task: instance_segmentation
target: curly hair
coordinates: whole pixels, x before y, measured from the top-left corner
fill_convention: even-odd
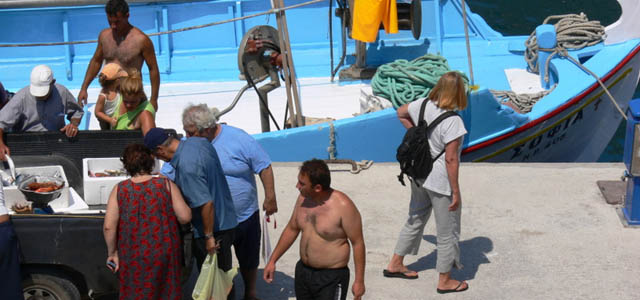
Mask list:
[[[128,145],[123,152],[122,156],[120,159],[123,164],[125,169],[130,176],[142,175],[146,175],[151,174],[155,163],[155,159],[152,155],[152,151],[143,145],[138,143]]]
[[[312,186],[319,184],[322,186],[323,190],[329,190],[331,182],[330,172],[328,167],[326,163],[322,160],[316,159],[315,158],[310,160],[305,161],[300,168],[300,173],[306,175],[309,179]]]
[[[120,12],[124,15],[126,15],[129,11],[129,7],[128,3],[124,0],[109,0],[105,6],[105,11],[107,15],[112,16],[116,16],[118,12]]]

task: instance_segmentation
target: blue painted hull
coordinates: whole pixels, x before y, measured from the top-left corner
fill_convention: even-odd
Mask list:
[[[474,126],[476,121],[471,118],[473,106],[480,106],[485,99],[474,92],[470,97],[470,109],[461,112],[469,133],[465,138],[461,160],[469,162],[595,162],[603,151],[622,118],[599,85],[594,82],[582,92],[567,100],[564,104],[534,120],[528,120],[519,126],[513,126],[489,139],[475,138],[483,126]],[[396,149],[403,137],[405,130],[398,120],[394,108],[333,122],[334,130],[336,158],[390,162],[395,161]],[[299,161],[311,158],[329,158],[328,149],[331,145],[331,129],[328,123],[254,135],[275,161]],[[619,104],[625,110],[637,84],[640,68],[640,44],[630,52],[627,58],[602,79]],[[480,137],[490,135],[485,132],[480,132]],[[487,120],[476,120],[480,123]]]

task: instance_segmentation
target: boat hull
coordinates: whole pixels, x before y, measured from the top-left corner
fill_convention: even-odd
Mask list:
[[[596,83],[583,92],[541,118],[532,121],[508,133],[485,142],[465,148],[462,155],[463,161],[486,162],[590,162],[597,161],[620,124],[622,117],[611,101],[610,96]],[[640,68],[640,48],[636,47],[620,64],[605,76],[603,81],[620,107],[625,111],[638,83]]]
[[[474,141],[465,140],[462,155],[462,161],[478,162],[590,162],[597,161],[620,124],[622,117],[604,91],[596,82],[581,93],[569,98],[552,111],[500,135],[488,140],[472,144]],[[301,161],[313,158],[329,158],[333,148],[335,158],[359,160],[372,160],[380,162],[394,162],[397,148],[404,134],[405,130],[397,119],[394,109],[385,110],[333,122],[254,135],[274,161]],[[636,88],[640,74],[640,45],[635,48],[602,79],[620,107],[625,111]],[[474,128],[468,128],[471,134]]]

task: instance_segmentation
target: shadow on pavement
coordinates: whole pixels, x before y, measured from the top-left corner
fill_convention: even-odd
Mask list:
[[[462,270],[452,269],[452,277],[461,280],[469,280],[474,279],[480,265],[490,263],[490,262],[486,255],[493,250],[493,243],[488,237],[474,237],[474,238],[460,242],[461,262],[464,267]],[[410,269],[418,272],[433,269],[435,270],[437,251],[436,249],[427,255],[406,266]],[[436,243],[436,237],[432,235],[424,235],[423,239],[428,242],[435,245]]]
[[[259,269],[257,279],[256,285],[258,298],[264,300],[278,300],[295,299],[294,282],[294,278],[282,272],[276,271],[274,275],[274,280],[270,285],[263,280],[263,269]],[[236,296],[239,296],[244,293],[244,287],[240,290],[236,289]],[[241,276],[238,276],[240,280],[241,281]],[[238,278],[236,278],[236,283]]]
[[[262,279],[263,273],[263,269],[258,269],[257,290],[258,298],[264,300],[282,300],[295,299],[294,284],[294,278],[282,272],[276,271],[274,280],[272,284],[268,284]],[[194,270],[186,284],[183,287],[183,300],[190,300],[192,291],[196,281],[198,273]],[[244,286],[242,277],[239,273],[234,279],[235,299],[243,299],[244,293]],[[106,295],[96,298],[99,300],[114,300],[118,299],[118,293]]]

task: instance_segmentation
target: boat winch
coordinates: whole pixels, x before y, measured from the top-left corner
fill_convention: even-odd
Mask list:
[[[252,28],[245,34],[239,46],[238,57],[238,68],[240,72],[239,79],[248,81],[246,85],[242,87],[231,104],[226,108],[216,113],[216,118],[219,118],[234,108],[242,95],[248,88],[253,87],[256,91],[260,100],[260,111],[262,132],[266,132],[270,131],[269,117],[273,117],[268,108],[268,102],[267,93],[279,87],[280,83],[278,76],[278,57],[281,52],[279,45],[280,44],[278,32],[275,28],[267,25],[260,25]],[[257,88],[257,84],[267,79],[269,77],[271,81]]]

